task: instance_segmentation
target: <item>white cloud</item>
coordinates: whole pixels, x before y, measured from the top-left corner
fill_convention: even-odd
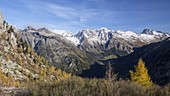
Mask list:
[[[77,16],[76,10],[72,8],[65,7],[58,5],[51,4],[47,4],[45,8],[45,10],[56,15],[57,16],[62,17],[68,19],[69,19],[73,18]]]
[[[77,19],[81,22],[87,21],[85,20],[89,18],[90,18],[98,14],[99,14],[101,13],[94,9],[83,9],[79,8],[67,7],[55,4],[47,3],[46,2],[45,8],[42,8],[45,10],[53,14],[55,14],[55,15],[65,19],[73,20],[77,20]]]

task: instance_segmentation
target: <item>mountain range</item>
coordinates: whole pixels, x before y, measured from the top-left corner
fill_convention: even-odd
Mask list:
[[[109,30],[105,28],[97,29],[89,29],[83,30],[79,32],[75,35],[68,33],[57,34],[55,31],[44,28],[41,28],[37,29],[30,26],[29,25],[26,29],[18,31],[19,36],[29,44],[39,55],[43,56],[51,62],[51,64],[63,69],[69,72],[77,73],[75,72],[81,73],[82,70],[88,68],[88,65],[92,64],[96,59],[106,59],[115,58],[129,54],[135,50],[132,50],[136,47],[140,47],[151,43],[160,41],[170,36],[168,33],[164,33],[159,31],[155,31],[148,29],[144,29],[144,31],[140,34],[134,33],[136,32],[126,31],[122,31],[118,30],[118,31]]]

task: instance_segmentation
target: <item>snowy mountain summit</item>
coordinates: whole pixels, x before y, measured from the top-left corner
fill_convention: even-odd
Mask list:
[[[134,47],[138,47],[155,42],[157,42],[163,40],[168,37],[170,37],[170,35],[167,33],[162,32],[160,31],[156,31],[149,29],[144,29],[142,33],[140,34],[130,31],[114,30],[110,30],[106,28],[102,28],[100,29],[85,29],[81,31],[80,31],[75,35],[70,34],[72,33],[62,33],[61,35],[66,38],[72,42],[82,50],[90,51],[95,52],[93,51],[98,52],[104,50],[111,50],[109,49],[114,48],[117,50],[121,51],[132,52]]]
[[[144,29],[142,33],[140,34],[134,33],[136,32],[129,31],[125,31],[117,30],[117,31],[106,29],[108,28],[102,28],[100,29],[86,29],[79,32],[75,35],[70,34],[72,33],[67,34],[69,33],[63,33],[62,36],[66,37],[71,41],[75,43],[75,45],[78,45],[77,40],[79,40],[79,45],[82,45],[83,42],[86,38],[87,42],[88,42],[92,45],[97,43],[102,44],[106,43],[107,42],[112,39],[122,39],[126,41],[128,41],[132,43],[134,43],[138,41],[139,43],[139,41],[145,43],[150,43],[156,41],[158,41],[164,39],[168,37],[170,37],[170,35],[167,33],[162,32],[160,31],[156,31],[149,29]],[[77,38],[76,41],[70,38],[74,38],[72,37]]]
[[[159,31],[155,31],[151,29],[144,29],[142,33],[143,34],[153,35],[158,36],[170,36],[170,34]]]

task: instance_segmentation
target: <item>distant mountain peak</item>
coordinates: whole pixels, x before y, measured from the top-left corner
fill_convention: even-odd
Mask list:
[[[39,31],[48,30],[46,27],[41,27],[43,28],[36,29]]]
[[[85,29],[79,32],[78,34],[80,35],[80,34],[85,36],[86,37],[98,36],[100,34],[106,34],[112,31],[113,30],[110,30],[104,27],[103,27],[99,29]]]
[[[143,34],[151,35],[160,36],[170,36],[170,34],[160,31],[156,31],[151,29],[144,29],[142,33]]]
[[[103,27],[99,30],[108,31],[109,31],[109,29],[105,27]]]
[[[44,27],[40,28],[36,28],[32,26],[28,26],[22,31],[51,31],[49,30],[48,29]]]
[[[36,31],[36,28],[35,28],[31,26],[27,26],[23,31],[30,31],[28,30]]]
[[[154,30],[150,29],[144,29],[142,33],[143,34],[154,35]],[[156,31],[155,30],[155,32],[156,32]]]
[[[38,28],[38,30],[49,30],[47,28],[43,27],[42,28]]]

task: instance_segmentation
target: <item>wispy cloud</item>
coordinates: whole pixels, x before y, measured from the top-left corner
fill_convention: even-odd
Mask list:
[[[99,15],[100,13],[100,12],[94,9],[90,9],[76,8],[63,6],[55,4],[52,4],[48,3],[47,5],[46,3],[44,10],[45,10],[53,14],[55,14],[55,15],[65,19],[73,20],[77,20],[81,22],[87,21],[85,20],[89,18],[90,18],[96,15]]]
[[[86,7],[82,5],[81,7],[81,5],[71,6],[62,5],[57,3],[53,3],[41,1],[35,1],[35,3],[30,2],[26,1],[22,1],[25,2],[25,6],[26,6],[34,11],[36,9],[43,10],[55,15],[58,17],[69,20],[78,21],[76,22],[82,23],[88,20],[88,19],[92,19],[97,17],[97,18],[101,16],[103,18],[105,18],[106,14],[114,14],[115,16],[115,12],[117,14],[119,14],[119,13],[113,10],[109,10],[93,8],[86,8]],[[91,2],[100,3],[98,2],[102,3],[106,0],[98,0],[100,1],[94,0],[88,0],[83,3],[85,3],[89,1]],[[96,6],[95,4],[94,6]]]
[[[46,4],[45,9],[43,10],[45,10],[56,15],[57,16],[62,17],[68,19],[74,18],[78,16],[78,15],[75,9],[67,7],[65,7],[58,5],[50,4]]]

